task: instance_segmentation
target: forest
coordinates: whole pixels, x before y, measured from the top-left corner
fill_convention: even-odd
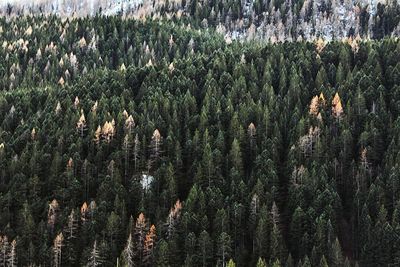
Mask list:
[[[301,267],[400,266],[400,41],[395,37],[371,40],[349,37],[327,42],[320,38],[314,41],[270,42],[228,40],[214,28],[205,29],[182,21],[159,18],[134,20],[112,15],[63,19],[54,15],[0,17],[0,266],[161,266],[214,266]]]

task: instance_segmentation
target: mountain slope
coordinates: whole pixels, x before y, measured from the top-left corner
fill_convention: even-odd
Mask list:
[[[221,2],[217,1],[195,0],[188,1],[174,0],[169,1],[159,0],[152,1],[134,0],[120,0],[116,1],[98,0],[55,0],[44,0],[32,2],[26,1],[9,0],[0,5],[2,14],[34,14],[38,13],[55,14],[62,16],[79,16],[94,15],[99,12],[105,15],[120,15],[137,18],[150,17],[154,18],[163,17],[169,19],[184,19],[193,26],[204,28],[217,28],[219,32],[231,38],[267,40],[273,42],[277,41],[312,40],[321,37],[327,40],[338,39],[350,36],[359,36],[365,38],[382,38],[386,36],[398,36],[400,32],[400,7],[396,0],[348,0],[344,1],[308,0],[234,0]]]

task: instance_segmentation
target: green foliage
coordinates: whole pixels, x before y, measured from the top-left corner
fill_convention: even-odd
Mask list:
[[[307,42],[264,44],[249,42],[228,44],[215,32],[199,31],[161,20],[142,21],[102,16],[64,21],[52,16],[0,19],[2,29],[1,40],[8,44],[0,49],[0,245],[0,261],[10,258],[14,239],[18,266],[49,265],[61,246],[61,266],[102,264],[115,267],[117,257],[121,264],[143,266],[222,266],[227,265],[248,266],[318,266],[376,266],[398,265],[400,243],[396,241],[400,226],[400,185],[398,181],[400,133],[399,80],[400,43],[394,39],[360,42],[358,52],[345,43],[331,42],[317,55],[315,46]],[[309,112],[312,98],[318,99],[316,114]],[[22,49],[19,39],[29,40],[28,50]],[[90,45],[86,47],[78,45],[83,36]],[[55,241],[61,232],[64,238],[59,247]],[[33,26],[32,36],[25,35],[25,28]],[[149,231],[154,223],[157,231]]]

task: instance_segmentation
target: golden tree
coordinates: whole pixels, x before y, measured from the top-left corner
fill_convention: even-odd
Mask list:
[[[48,214],[48,224],[51,228],[52,230],[54,227],[54,225],[56,221],[57,215],[57,213],[59,209],[59,205],[56,199],[54,199],[49,203]]]
[[[178,199],[174,205],[170,210],[167,220],[166,227],[167,225],[167,237],[170,238],[174,233],[176,229],[176,225],[178,220],[180,217],[182,208],[182,204],[179,199]]]
[[[87,221],[88,211],[88,207],[87,202],[84,202],[81,207],[80,210],[82,223],[83,221],[84,223]]]
[[[132,116],[133,115],[129,115],[127,119],[125,121],[125,128],[129,134],[132,134],[133,132],[133,130],[135,126],[135,122]]]
[[[115,123],[114,119],[110,122],[106,121],[103,126],[102,129],[101,133],[102,137],[105,141],[105,142],[110,143],[113,138],[115,134]]]
[[[100,125],[99,125],[94,134],[94,139],[93,139],[96,144],[99,144],[100,142],[101,135],[102,133],[102,129]]]
[[[316,47],[316,49],[319,55],[322,52],[325,47],[327,43],[326,41],[321,38],[318,38],[315,43]]]
[[[145,216],[143,213],[140,213],[137,219],[135,224],[134,233],[136,244],[136,252],[139,258],[139,260],[141,263],[143,259],[143,255],[144,243],[145,239],[147,230],[147,224]]]
[[[56,237],[53,244],[54,262],[54,266],[56,267],[63,266],[61,265],[62,255],[62,250],[63,242],[64,238],[62,233],[59,233]]]
[[[77,123],[76,128],[79,133],[80,133],[81,137],[82,139],[84,135],[84,131],[86,130],[86,121],[85,116],[83,112],[83,110],[81,110],[81,115]]]
[[[336,93],[332,101],[332,113],[335,118],[340,119],[342,117],[343,113],[343,109],[341,99],[338,93]]]
[[[158,129],[155,129],[153,133],[150,144],[150,156],[147,163],[148,172],[150,172],[151,167],[152,169],[153,164],[157,162],[160,157],[161,151],[161,147],[163,138],[162,137]]]
[[[319,104],[323,106],[327,105],[326,104],[326,101],[323,93],[322,91],[319,96]]]

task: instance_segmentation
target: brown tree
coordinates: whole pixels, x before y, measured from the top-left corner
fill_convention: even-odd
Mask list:
[[[156,229],[154,225],[152,225],[149,230],[145,237],[144,243],[143,256],[143,264],[146,266],[152,266],[152,264],[154,260],[154,247],[156,236]]]

